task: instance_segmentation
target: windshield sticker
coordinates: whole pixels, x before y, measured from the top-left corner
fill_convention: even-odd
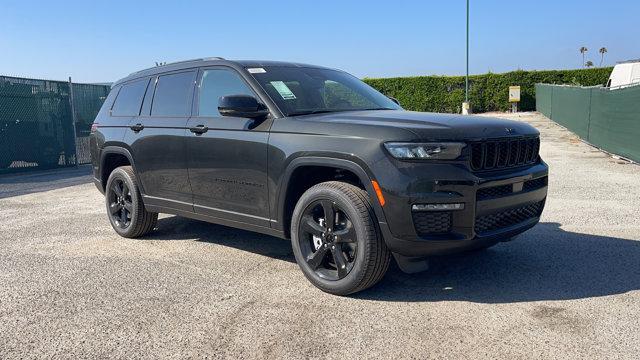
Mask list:
[[[271,81],[270,83],[278,92],[282,97],[285,100],[289,100],[296,99],[296,97],[294,94],[283,81]]]
[[[252,74],[262,73],[266,73],[266,70],[263,68],[247,68],[248,72]]]

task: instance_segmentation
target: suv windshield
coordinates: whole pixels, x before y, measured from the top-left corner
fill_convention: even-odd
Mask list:
[[[247,69],[275,102],[283,113],[287,116],[291,116],[330,112],[362,110],[391,110],[402,109],[396,103],[352,75],[341,71],[318,68],[272,66],[272,67],[251,68]]]

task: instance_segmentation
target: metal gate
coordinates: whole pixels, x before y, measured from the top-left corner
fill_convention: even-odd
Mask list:
[[[75,84],[66,82],[30,79],[0,76],[0,173],[14,172],[32,169],[42,169],[69,166],[90,162],[88,147],[88,138],[91,125],[110,89],[109,85]]]

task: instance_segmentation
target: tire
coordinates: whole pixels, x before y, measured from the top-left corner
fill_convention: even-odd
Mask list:
[[[127,238],[135,238],[140,237],[148,233],[156,227],[158,217],[157,213],[149,212],[145,209],[140,191],[138,185],[136,176],[131,166],[123,166],[115,169],[110,175],[107,182],[105,192],[105,201],[107,213],[110,222],[115,231],[120,235]]]
[[[369,196],[364,190],[344,182],[331,181],[318,184],[310,188],[300,197],[292,215],[291,234],[293,251],[297,262],[307,279],[322,291],[337,295],[348,295],[368,288],[379,282],[388,270],[391,255],[382,238]],[[335,218],[332,224],[323,220]]]

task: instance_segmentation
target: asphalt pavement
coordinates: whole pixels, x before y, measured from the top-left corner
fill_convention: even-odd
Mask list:
[[[542,131],[541,155],[551,165],[549,195],[541,223],[512,242],[500,244],[486,251],[434,259],[429,271],[408,276],[394,266],[378,286],[348,298],[325,294],[309,284],[294,261],[289,242],[272,237],[173,216],[162,216],[156,231],[142,239],[132,240],[116,236],[106,217],[103,197],[90,181],[87,168],[0,177],[0,358],[334,358],[415,358],[493,359],[534,358],[565,359],[638,358],[640,343],[640,167],[612,157],[579,141],[575,136],[537,113],[514,115],[497,114],[533,124]]]

